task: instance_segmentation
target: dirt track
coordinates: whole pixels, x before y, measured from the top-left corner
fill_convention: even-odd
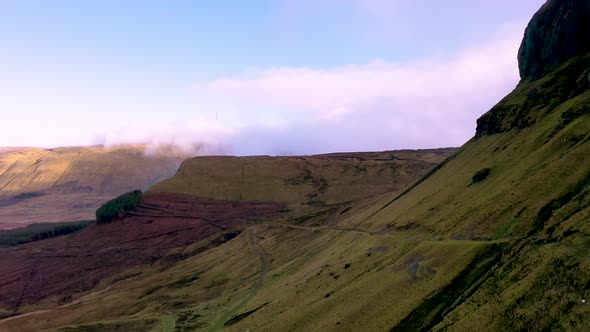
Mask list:
[[[254,290],[252,296],[261,288],[265,278],[270,268],[270,259],[266,253],[260,247],[256,242],[255,229],[250,229],[248,233],[248,241],[251,248],[254,253],[259,259],[261,263],[261,267],[260,276],[255,285]]]

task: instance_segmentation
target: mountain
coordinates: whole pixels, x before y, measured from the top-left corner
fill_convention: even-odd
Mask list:
[[[149,154],[146,146],[128,146],[107,147],[71,147],[51,149],[23,148],[4,148],[0,150],[0,229],[19,227],[34,223],[74,221],[94,219],[94,212],[101,204],[115,196],[134,189],[147,189],[152,185],[172,175],[177,169],[182,157],[172,154]]]
[[[152,187],[136,210],[111,224],[91,226],[75,234],[6,249],[0,257],[0,266],[8,271],[0,282],[4,308],[7,318],[0,320],[0,330],[180,331],[249,330],[272,331],[432,331],[588,330],[590,281],[590,55],[579,45],[579,50],[545,62],[520,54],[522,80],[514,90],[478,120],[475,137],[408,185],[395,187],[385,166],[376,165],[353,175],[356,159],[345,168],[340,160],[291,160],[283,166],[274,159],[194,159],[184,162],[176,176]],[[536,14],[524,35],[523,48],[533,41],[550,52],[583,39],[570,38],[584,32],[566,29],[584,27],[570,22],[585,11],[586,1],[550,0]],[[68,297],[60,291],[42,294],[45,278],[59,279],[71,285],[82,276],[86,286],[72,285]],[[126,268],[104,274],[99,267],[112,265],[121,260]],[[133,249],[138,258],[132,266],[126,255]],[[60,262],[73,267],[57,272]],[[211,172],[215,182],[203,175]],[[81,260],[89,265],[75,267]],[[377,182],[384,186],[372,191]]]

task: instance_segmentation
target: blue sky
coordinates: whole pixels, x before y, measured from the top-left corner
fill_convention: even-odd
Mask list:
[[[197,147],[195,153],[268,154],[301,154],[351,150],[374,150],[462,145],[474,132],[475,120],[517,84],[516,52],[526,24],[543,0],[499,1],[300,0],[250,1],[169,1],[1,0],[0,5],[0,110],[3,116],[0,146],[44,146],[134,143],[175,143],[188,148]]]

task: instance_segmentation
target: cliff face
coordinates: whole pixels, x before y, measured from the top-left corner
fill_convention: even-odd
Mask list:
[[[522,80],[516,89],[477,121],[476,137],[506,132],[511,130],[528,128],[569,100],[590,89],[588,78],[590,71],[590,0],[548,0],[534,16],[527,27],[518,55],[520,73]],[[565,113],[577,116],[588,114],[588,109],[579,110],[573,109]]]
[[[548,0],[534,16],[527,27],[518,55],[520,74],[522,79],[538,79],[549,70],[553,69],[574,56],[590,52],[590,0]]]
[[[590,89],[590,83],[588,79],[590,72],[590,54],[577,56],[567,61],[557,69],[535,81],[522,81],[515,90],[477,120],[476,137],[501,133],[530,127],[555,111],[559,111],[562,107],[566,107],[565,113],[567,118],[573,116],[578,117],[589,113],[588,109],[580,105],[568,107],[568,101],[583,94]]]

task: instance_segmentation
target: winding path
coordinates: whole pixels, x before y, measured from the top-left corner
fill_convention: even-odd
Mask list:
[[[243,306],[256,295],[261,288],[263,284],[270,267],[270,258],[261,247],[257,244],[255,231],[252,227],[248,231],[248,244],[253,253],[257,256],[260,262],[260,272],[258,278],[248,294],[244,297],[229,310],[220,316],[217,320],[208,330],[211,331],[216,331],[222,329],[229,320],[234,317]]]

